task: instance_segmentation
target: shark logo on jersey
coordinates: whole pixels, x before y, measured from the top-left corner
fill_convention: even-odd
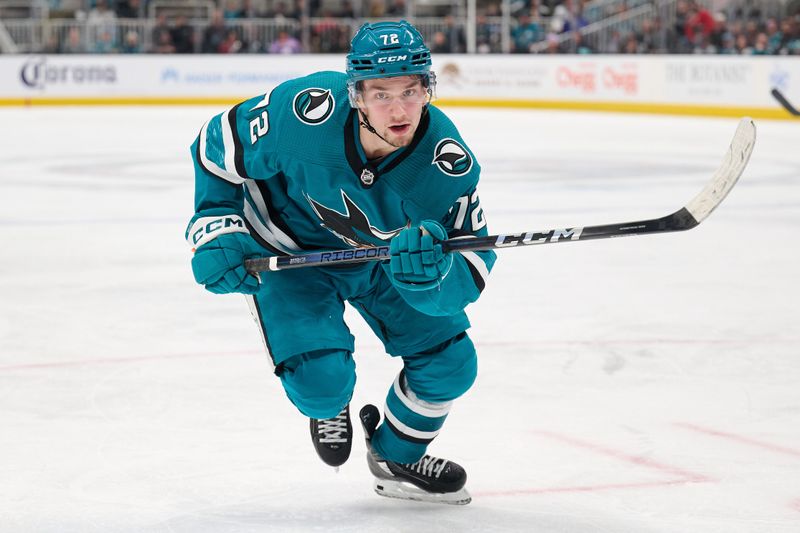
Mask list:
[[[335,106],[335,101],[329,89],[309,88],[298,93],[293,100],[293,110],[295,115],[301,122],[311,125],[318,125],[324,123],[331,115]]]
[[[460,176],[469,172],[473,164],[473,160],[471,156],[461,144],[450,138],[440,140],[434,151],[434,158],[431,164],[436,164],[441,171],[452,176]]]
[[[344,214],[329,208],[317,202],[307,195],[306,196],[312,208],[322,222],[321,225],[341,239],[349,245],[358,247],[363,246],[382,246],[406,227],[405,226],[386,232],[380,230],[372,225],[366,215],[347,195],[344,191],[340,191],[345,209]]]

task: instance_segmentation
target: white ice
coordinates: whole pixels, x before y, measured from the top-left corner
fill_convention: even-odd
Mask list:
[[[711,217],[690,232],[503,250],[482,299],[468,309],[481,364],[477,383],[457,404],[431,451],[466,466],[474,502],[465,508],[387,500],[373,494],[359,428],[351,459],[338,474],[318,461],[310,443],[307,422],[283,396],[242,296],[214,296],[193,283],[183,232],[194,202],[188,145],[215,108],[5,108],[0,115],[0,532],[83,532],[442,531],[797,533],[800,527],[800,122],[759,120],[755,153],[739,184]],[[631,115],[448,109],[483,166],[481,200],[493,234],[617,222],[667,215],[700,191],[722,158],[738,120]],[[350,313],[359,374],[353,405],[381,404],[398,368],[357,315]]]

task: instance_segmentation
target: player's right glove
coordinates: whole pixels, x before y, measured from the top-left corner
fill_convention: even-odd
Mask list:
[[[255,294],[259,289],[259,279],[244,268],[244,259],[265,255],[266,250],[255,241],[244,226],[242,219],[236,215],[203,217],[195,220],[187,234],[187,238],[196,248],[191,264],[195,280],[211,292],[219,294],[234,293]]]

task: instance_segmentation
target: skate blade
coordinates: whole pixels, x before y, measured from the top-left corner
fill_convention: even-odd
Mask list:
[[[434,493],[425,491],[409,483],[398,481],[379,479],[374,480],[374,489],[377,494],[385,497],[405,500],[454,505],[465,505],[471,503],[471,497],[464,487],[458,491],[450,493]]]

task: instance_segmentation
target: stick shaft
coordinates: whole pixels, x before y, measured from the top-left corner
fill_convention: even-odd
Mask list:
[[[753,151],[756,135],[755,125],[751,119],[743,118],[739,124],[724,159],[704,188],[683,207],[666,217],[613,224],[565,228],[472,238],[451,239],[443,242],[443,248],[449,252],[479,251],[524,246],[670,232],[687,230],[695,227],[709,216],[724,199],[736,183],[743,172]],[[316,252],[308,254],[246,259],[245,266],[249,272],[273,271],[297,268],[332,265],[340,265],[389,259],[389,246]]]
[[[615,224],[555,229],[508,234],[502,234],[476,238],[451,239],[443,242],[443,247],[447,252],[480,251],[525,246],[608,238],[688,230],[699,224],[686,209],[682,209],[671,215],[661,218]],[[331,265],[340,265],[385,260],[389,260],[389,246],[318,252],[299,255],[270,257],[250,259],[245,262],[246,269],[253,272]]]
[[[778,88],[773,88],[771,93],[776,100],[791,114],[795,116],[800,116],[800,111],[797,110],[788,100],[781,92]]]

